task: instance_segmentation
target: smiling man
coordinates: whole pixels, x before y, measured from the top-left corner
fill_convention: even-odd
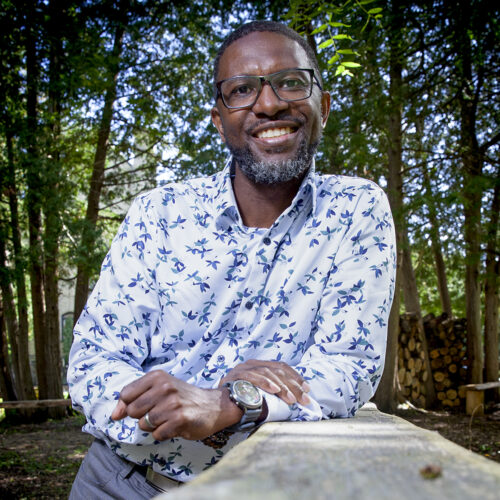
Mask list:
[[[219,175],[161,187],[139,197],[130,209],[103,264],[99,280],[75,329],[68,376],[74,406],[84,412],[88,421],[83,429],[96,437],[77,475],[70,498],[146,498],[177,487],[212,465],[260,424],[275,420],[311,420],[352,416],[374,393],[383,369],[387,324],[394,284],[395,246],[390,210],[383,190],[368,180],[338,176],[319,176],[314,169],[314,156],[329,114],[330,96],[324,91],[314,52],[296,32],[276,22],[253,22],[239,28],[223,42],[215,62],[213,123],[233,156]]]

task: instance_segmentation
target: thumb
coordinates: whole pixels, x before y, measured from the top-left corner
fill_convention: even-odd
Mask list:
[[[117,404],[111,415],[111,419],[116,420],[120,420],[127,416],[127,407],[126,403],[122,400],[120,399]]]

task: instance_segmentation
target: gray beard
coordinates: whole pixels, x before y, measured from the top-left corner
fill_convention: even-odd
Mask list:
[[[244,148],[236,148],[228,144],[229,149],[241,170],[251,180],[257,184],[271,185],[282,183],[301,178],[309,168],[318,146],[318,142],[312,143],[308,147],[304,138],[300,144],[296,154],[293,158],[287,160],[266,162],[257,160],[248,147]]]

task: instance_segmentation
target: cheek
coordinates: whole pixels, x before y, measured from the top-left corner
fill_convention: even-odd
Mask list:
[[[239,119],[236,117],[230,117],[223,121],[224,133],[227,142],[231,142],[233,143],[238,142],[242,142],[244,139],[244,132],[245,128],[244,125],[243,120]]]
[[[318,107],[310,108],[308,113],[307,118],[309,122],[310,133],[313,140],[317,140],[315,139],[322,134],[322,130],[323,128],[322,124],[323,118],[320,103],[318,103]]]

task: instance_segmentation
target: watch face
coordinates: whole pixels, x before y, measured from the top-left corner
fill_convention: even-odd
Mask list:
[[[261,395],[257,388],[251,383],[247,381],[243,380],[238,380],[233,383],[233,394],[246,406],[252,408],[256,408],[262,405],[262,400]]]

